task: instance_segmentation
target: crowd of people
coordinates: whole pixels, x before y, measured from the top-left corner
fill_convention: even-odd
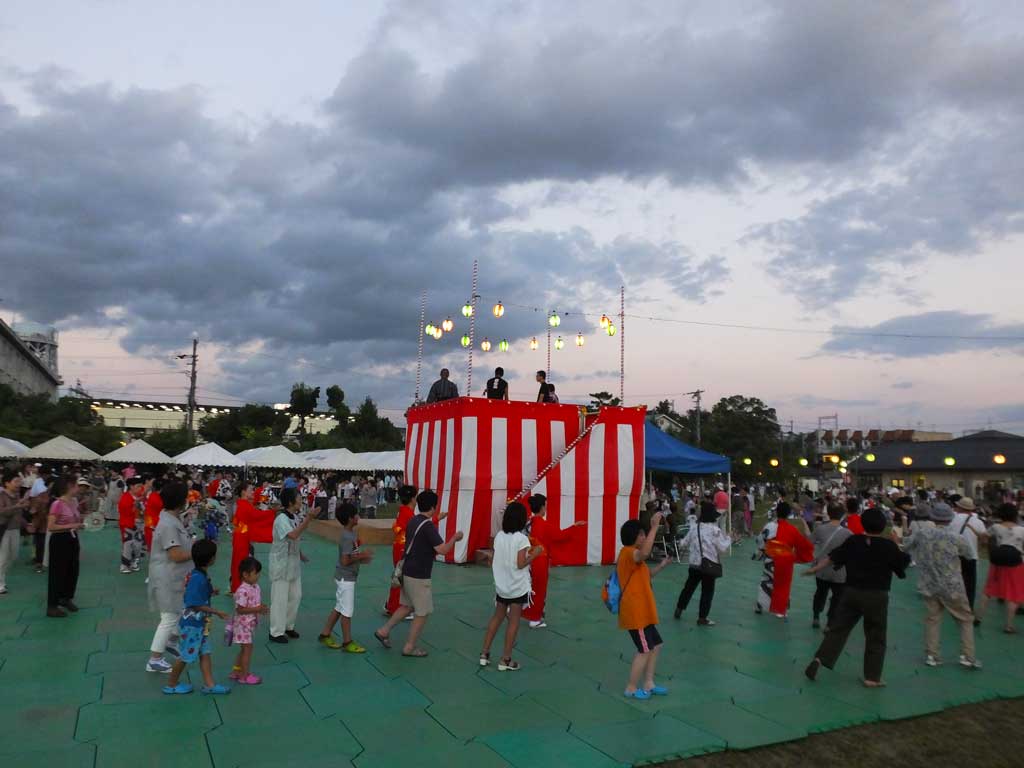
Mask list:
[[[122,574],[137,573],[148,558],[146,586],[150,607],[158,617],[145,670],[169,675],[164,691],[171,696],[193,692],[182,676],[189,664],[198,663],[204,694],[228,694],[231,688],[216,681],[211,665],[212,619],[225,620],[224,641],[239,648],[229,679],[240,685],[258,685],[262,679],[253,670],[253,644],[261,617],[266,617],[270,643],[297,641],[296,620],[302,596],[302,536],[315,517],[333,517],[342,526],[334,575],[334,604],[317,639],[327,649],[364,653],[352,630],[360,566],[372,561],[373,550],[361,545],[356,528],[381,502],[393,497],[400,505],[394,524],[392,589],[382,609],[388,619],[372,634],[381,647],[391,649],[396,628],[410,622],[400,653],[413,659],[428,656],[420,641],[435,607],[431,580],[435,559],[448,555],[463,537],[461,530],[442,538],[437,494],[401,484],[398,475],[375,478],[306,477],[293,471],[276,482],[254,482],[230,473],[176,471],[153,477],[128,468],[119,473],[86,472],[76,467],[28,467],[3,470],[0,498],[0,596],[7,593],[6,572],[17,559],[23,534],[32,537],[34,566],[48,572],[47,617],[64,618],[79,610],[74,601],[80,566],[81,534],[90,515],[116,514],[121,544],[117,566]],[[662,642],[651,579],[671,562],[671,548],[686,561],[687,575],[674,606],[673,618],[681,619],[699,588],[698,626],[710,628],[716,581],[724,575],[723,556],[752,532],[753,512],[759,499],[769,504],[768,520],[756,536],[753,557],[763,562],[752,605],[753,611],[787,621],[796,566],[809,565],[800,575],[817,579],[811,606],[812,624],[825,632],[805,671],[809,680],[836,665],[852,631],[863,621],[865,644],[862,681],[866,687],[882,687],[891,581],[915,570],[924,608],[924,663],[931,668],[943,663],[939,641],[942,616],[949,614],[961,632],[957,664],[973,671],[983,667],[975,652],[974,632],[992,599],[1005,604],[1003,631],[1016,635],[1015,618],[1024,599],[1024,533],[1015,503],[1005,501],[991,510],[953,492],[919,490],[915,496],[834,488],[817,498],[806,492],[793,501],[779,488],[717,488],[693,487],[652,494],[640,517],[623,523],[615,571],[616,597],[607,599],[636,648],[623,694],[640,700],[669,693],[655,678]],[[518,671],[514,650],[523,618],[534,629],[544,629],[551,552],[571,534],[548,521],[544,495],[506,507],[489,556],[495,587],[494,607],[481,642],[480,666],[491,665],[491,646],[505,623],[498,671]],[[230,535],[230,612],[213,607],[214,587],[209,570],[218,557],[222,531]],[[269,543],[269,604],[260,583],[264,569],[252,545]],[[976,608],[979,550],[987,547],[989,567]],[[736,531],[726,513],[737,506],[752,519]]]

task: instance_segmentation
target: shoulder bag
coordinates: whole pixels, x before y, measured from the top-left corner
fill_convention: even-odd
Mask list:
[[[701,559],[699,567],[699,571],[702,576],[709,576],[713,578],[721,578],[723,575],[723,568],[722,564],[704,556],[703,551],[700,523],[698,522],[696,531]]]
[[[417,528],[409,542],[401,559],[396,564],[393,570],[391,581],[392,587],[399,588],[402,586],[404,573],[404,562],[411,550],[417,535],[426,523],[430,522],[430,518],[426,518]]]

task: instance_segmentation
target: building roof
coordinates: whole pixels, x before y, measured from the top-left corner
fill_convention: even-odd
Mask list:
[[[976,437],[943,441],[913,442],[908,441],[888,443],[877,446],[850,462],[850,471],[864,473],[877,472],[955,471],[1024,472],[1024,438],[1008,434],[1008,437]],[[1005,457],[1005,463],[997,464],[993,458],[998,455]],[[903,463],[904,456],[913,460],[909,466]],[[948,457],[956,462],[951,466],[946,463]],[[867,455],[876,457],[873,462],[867,461]]]

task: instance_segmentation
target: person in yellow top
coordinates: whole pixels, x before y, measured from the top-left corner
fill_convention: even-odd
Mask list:
[[[657,628],[658,620],[656,603],[650,580],[671,561],[666,556],[652,571],[647,564],[655,539],[650,531],[659,529],[662,517],[661,512],[653,514],[647,529],[637,520],[628,520],[620,528],[620,539],[623,545],[617,560],[617,573],[622,592],[619,607],[619,628],[627,630],[637,649],[631,665],[629,681],[624,692],[626,697],[642,700],[650,699],[652,695],[667,695],[668,689],[655,683],[654,676],[662,639]]]

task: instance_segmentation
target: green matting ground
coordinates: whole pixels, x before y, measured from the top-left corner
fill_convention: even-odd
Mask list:
[[[370,649],[362,656],[320,648],[315,638],[333,602],[334,546],[311,537],[303,545],[313,561],[305,567],[298,642],[283,646],[267,643],[264,623],[254,655],[254,670],[265,678],[261,687],[237,688],[229,697],[164,697],[160,692],[164,677],[143,671],[156,618],[147,609],[143,574],[118,574],[116,530],[84,535],[79,613],[63,621],[44,617],[45,579],[27,567],[28,547],[9,577],[10,594],[0,599],[0,762],[6,766],[245,766],[327,765],[372,768],[407,765],[542,768],[635,765],[730,749],[741,750],[847,726],[922,715],[964,703],[1024,695],[1024,667],[1017,658],[1020,640],[1000,633],[997,617],[977,634],[984,671],[971,673],[953,665],[934,670],[921,666],[922,607],[909,580],[896,586],[891,605],[886,689],[871,691],[860,686],[861,635],[856,634],[835,673],[823,670],[816,684],[808,684],[801,672],[821,635],[810,627],[811,579],[797,579],[789,623],[751,612],[759,570],[746,543],[728,561],[715,598],[713,630],[695,627],[696,598],[684,620],[674,623],[671,612],[686,566],[672,566],[655,579],[665,641],[658,677],[671,689],[668,697],[637,703],[622,696],[633,646],[598,599],[607,568],[554,569],[552,576],[547,630],[523,629],[516,652],[523,671],[507,674],[477,666],[483,626],[493,606],[490,570],[477,567],[436,566],[434,581],[437,610],[423,636],[429,659],[407,659],[378,647],[370,633],[378,626],[390,568],[390,548],[380,548],[373,566],[363,567],[357,595],[356,638]],[[217,677],[225,680],[234,651],[218,644],[213,658]],[[956,659],[955,627],[947,618],[942,631],[946,657]],[[216,584],[226,591],[227,550],[214,568]],[[399,644],[407,629],[398,627],[394,635]],[[217,603],[228,610],[230,598],[222,596]],[[256,552],[266,565],[266,547]]]

